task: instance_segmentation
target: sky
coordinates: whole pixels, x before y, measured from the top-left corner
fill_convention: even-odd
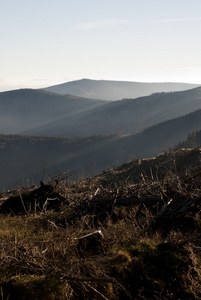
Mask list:
[[[38,88],[84,78],[146,82],[184,82],[201,84],[201,0],[195,0],[53,0],[0,0],[0,91],[26,87]]]

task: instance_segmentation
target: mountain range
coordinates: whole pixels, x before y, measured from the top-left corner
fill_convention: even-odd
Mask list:
[[[167,120],[179,117],[197,110],[201,108],[201,86],[187,91],[166,93],[157,93],[150,96],[142,97],[135,99],[126,99],[119,101],[107,101],[83,98],[70,95],[61,95],[41,90],[24,89],[0,93],[0,133],[5,134],[18,134],[46,136],[67,136],[71,137],[78,136],[84,136],[108,134],[116,132],[121,132],[124,134],[131,134],[138,133],[148,127]]]
[[[25,181],[37,183],[43,178],[43,165],[52,177],[64,172],[70,173],[70,180],[76,180],[83,176],[90,176],[133,159],[153,157],[176,146],[179,142],[184,141],[192,130],[201,130],[201,86],[184,91],[170,92],[166,93],[162,92],[142,97],[117,101],[105,101],[69,95],[63,95],[41,90],[24,89],[0,93],[0,164],[2,172],[0,174],[0,189],[16,188],[16,185],[23,185]]]
[[[94,107],[76,114],[70,115],[34,128],[22,132],[20,133],[31,135],[60,136],[88,136],[96,134],[107,134],[121,131],[124,134],[132,134],[137,133],[148,127],[158,123],[185,115],[201,108],[201,87],[200,87],[186,91],[167,93],[157,93],[150,96],[142,97],[135,99],[125,99],[125,100],[109,102],[104,105]]]
[[[199,86],[198,84],[178,83],[146,83],[140,82],[118,81],[102,80],[80,79],[82,80],[73,81],[60,84],[44,88],[44,90],[60,94],[70,94],[75,95],[81,97],[92,98],[106,100],[120,100],[124,98],[134,98],[151,95],[152,93],[161,92],[166,92],[181,91],[191,89]]]

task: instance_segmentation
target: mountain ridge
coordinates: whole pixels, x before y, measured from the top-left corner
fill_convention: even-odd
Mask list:
[[[20,132],[24,134],[56,136],[89,136],[95,134],[108,134],[114,132],[123,132],[123,134],[133,134],[141,131],[145,128],[164,121],[182,116],[197,110],[201,108],[201,86],[187,91],[165,93],[156,93],[148,96],[132,99],[124,99],[120,101],[112,101],[103,106],[95,107],[87,111],[52,122],[41,127],[34,128],[28,131]]]
[[[84,79],[72,81],[51,86],[44,88],[46,90],[62,94],[68,93],[79,96],[84,96],[89,98],[93,98],[105,100],[120,100],[124,98],[135,98],[149,95],[156,92],[165,92],[186,90],[191,88],[200,86],[199,84],[177,83],[167,82],[161,83],[153,82],[153,83],[125,81],[102,80],[98,80],[88,79],[84,78]]]
[[[0,93],[0,123],[1,133],[8,134],[16,134],[24,130],[37,126],[43,125],[52,121],[56,120],[61,117],[65,117],[75,113],[83,111],[99,105],[104,105],[106,102],[102,100],[90,99],[68,95],[61,95],[47,91],[30,89],[21,89],[5,92]]]

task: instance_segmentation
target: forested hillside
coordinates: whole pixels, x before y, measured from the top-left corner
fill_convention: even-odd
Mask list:
[[[56,176],[59,174],[64,172],[69,174],[69,180],[73,180],[85,177],[89,174],[92,175],[110,166],[111,168],[115,163],[113,158],[109,163],[110,156],[109,158],[105,157],[105,153],[101,153],[100,149],[104,144],[104,148],[113,140],[117,139],[121,134],[110,134],[112,135],[101,136],[81,137],[73,138],[35,137],[11,135],[0,135],[0,163],[2,172],[0,172],[0,190],[5,189],[14,189],[18,186],[27,185],[27,179],[28,181],[28,185],[37,184],[42,180],[44,173],[44,167],[51,176]]]
[[[184,148],[192,148],[199,147],[201,144],[201,130],[198,130],[194,129],[191,134],[190,132],[189,135],[188,133],[187,139],[179,143],[179,144],[175,147],[179,149]]]

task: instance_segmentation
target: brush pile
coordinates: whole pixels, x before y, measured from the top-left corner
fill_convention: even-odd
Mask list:
[[[10,213],[14,215],[19,214],[26,214],[35,212],[36,213],[44,211],[51,209],[58,211],[59,210],[62,203],[65,202],[67,203],[66,199],[60,195],[52,185],[48,184],[46,185],[42,182],[41,181],[40,186],[40,187],[36,189],[31,190],[18,190],[16,194],[18,194],[11,197],[0,206],[0,213]]]
[[[167,162],[170,158],[167,154],[152,161],[135,162],[106,172],[98,176],[66,185],[56,182],[45,184],[41,183],[41,187],[25,193],[18,191],[18,195],[10,198],[1,205],[0,251],[2,276],[0,282],[2,299],[41,299],[179,299],[201,299],[201,293],[201,232],[201,169],[199,163],[194,164],[194,158],[190,158],[189,150],[171,153],[176,159],[168,170]],[[183,168],[184,162],[184,155],[188,160],[188,168]],[[137,167],[132,169],[131,164]],[[196,153],[192,151],[191,156]]]

